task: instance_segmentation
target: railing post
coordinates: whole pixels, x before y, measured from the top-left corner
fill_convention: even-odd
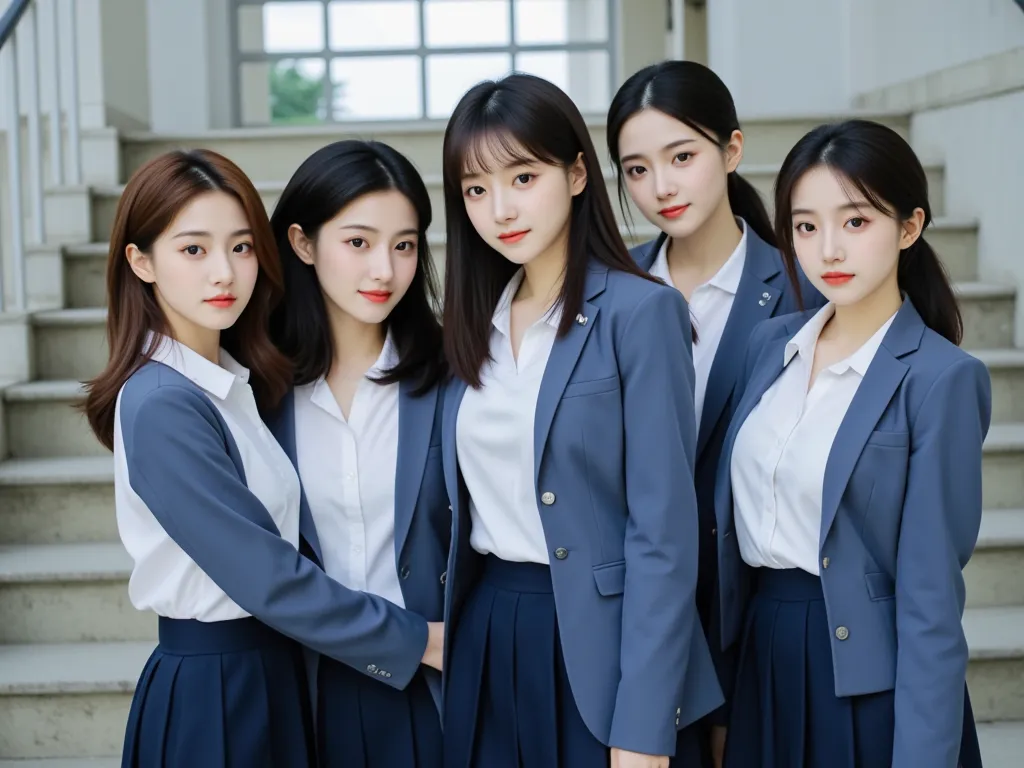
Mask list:
[[[39,50],[36,20],[36,6],[33,2],[28,8],[17,31],[18,43],[24,43],[27,61],[26,81],[27,99],[27,129],[29,184],[32,218],[32,238],[34,243],[42,244],[45,238],[44,203],[39,86]]]
[[[14,308],[19,311],[24,311],[26,307],[26,288],[24,276],[24,258],[23,219],[21,191],[20,105],[18,91],[17,50],[16,36],[9,38],[6,46],[0,49],[0,67],[3,85],[0,91],[8,93],[7,106],[9,120],[7,138],[8,155],[9,199],[13,288],[14,296]]]
[[[64,0],[69,29],[69,46],[67,58],[70,70],[67,115],[68,113],[68,125],[69,171],[67,175],[69,184],[74,185],[81,185],[81,176],[79,106],[77,59],[77,42],[76,0]]]
[[[46,6],[45,14],[47,18],[46,36],[49,43],[52,60],[52,76],[50,100],[50,156],[52,185],[61,187],[64,182],[61,92],[61,78],[60,57],[61,45],[59,35],[59,12],[55,2],[48,2]],[[42,6],[39,11],[43,13]]]

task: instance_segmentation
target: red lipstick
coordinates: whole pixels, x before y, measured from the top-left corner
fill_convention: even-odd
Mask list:
[[[522,231],[517,231],[500,234],[498,237],[503,243],[510,244],[520,242],[530,230],[520,230]]]
[[[659,212],[661,216],[671,219],[676,219],[683,215],[689,207],[689,203],[685,205],[681,205],[663,208]]]
[[[378,291],[359,291],[360,295],[372,302],[377,303],[384,303],[388,301],[393,293],[389,291],[376,290]]]
[[[838,286],[846,283],[853,279],[854,275],[850,273],[837,272],[833,271],[822,274],[822,279],[831,286]]]
[[[206,303],[217,308],[224,309],[230,308],[236,302],[236,297],[230,294],[224,293],[204,301]]]

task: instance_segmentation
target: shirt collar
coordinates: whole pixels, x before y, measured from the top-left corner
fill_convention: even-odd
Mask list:
[[[492,319],[493,326],[507,338],[511,338],[510,323],[511,306],[513,299],[525,276],[524,268],[520,268],[513,276],[503,291],[497,303]],[[557,303],[543,315],[541,320],[553,328],[558,329],[562,314],[560,303]]]
[[[794,336],[786,345],[784,352],[784,365],[788,365],[797,352],[808,361],[812,360],[816,344],[822,330],[835,313],[835,305],[829,302],[820,309]],[[895,312],[864,344],[848,357],[829,366],[827,370],[840,375],[851,368],[861,376],[865,376],[874,357],[896,315]]]
[[[167,336],[150,332],[147,338],[147,347],[154,346],[155,350],[151,359],[173,368],[208,393],[222,401],[226,399],[233,385],[237,382],[247,384],[250,371],[241,365],[224,349],[219,350],[220,365],[213,363],[187,346]]]
[[[736,221],[742,232],[740,241],[728,259],[710,279],[702,285],[711,285],[734,296],[737,292],[742,277],[746,255],[748,238],[746,221],[737,217]],[[671,241],[671,237],[666,237],[660,248],[652,266],[650,272],[672,284],[667,262],[667,251]]]
[[[321,377],[309,386],[308,394],[311,403],[344,422],[346,421],[328,384],[325,377]],[[366,377],[373,378],[378,378],[397,364],[399,360],[397,350],[394,344],[392,335],[389,329],[381,351],[376,361],[366,373]]]

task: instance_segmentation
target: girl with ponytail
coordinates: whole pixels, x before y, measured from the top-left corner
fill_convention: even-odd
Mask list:
[[[911,148],[894,130],[872,122],[855,120],[817,128],[797,143],[782,166],[776,190],[776,229],[786,270],[795,286],[801,270],[829,301],[822,309],[767,320],[753,332],[738,388],[739,403],[725,441],[716,490],[719,565],[721,646],[739,660],[730,702],[725,761],[727,768],[800,765],[806,767],[977,768],[981,763],[966,685],[968,650],[961,624],[965,591],[962,573],[978,538],[982,505],[982,447],[991,417],[991,383],[984,364],[960,349],[961,315],[944,268],[922,236],[931,221],[925,173]]]
[[[623,84],[610,105],[607,130],[608,148],[617,173],[620,201],[625,212],[627,192],[642,215],[662,232],[657,238],[631,250],[639,266],[683,292],[695,322],[697,339],[693,350],[698,438],[695,477],[700,517],[698,607],[715,654],[715,629],[710,622],[717,566],[714,485],[723,441],[735,404],[734,388],[750,333],[760,320],[824,303],[819,293],[803,280],[789,287],[767,211],[756,189],[736,171],[743,157],[744,141],[731,94],[720,78],[707,67],[692,61],[666,61],[638,71]],[[716,666],[720,672],[728,666],[716,655]]]

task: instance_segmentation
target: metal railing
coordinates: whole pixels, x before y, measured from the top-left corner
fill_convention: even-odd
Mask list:
[[[0,19],[0,97],[8,120],[6,130],[8,188],[6,198],[8,208],[9,246],[6,253],[0,237],[0,257],[6,256],[11,266],[13,303],[10,308],[5,305],[4,258],[0,258],[0,312],[27,310],[26,247],[31,244],[40,245],[45,241],[45,219],[43,158],[48,149],[50,162],[50,183],[54,186],[81,184],[80,141],[77,76],[77,30],[75,0],[14,0]],[[44,47],[50,60],[47,104],[45,108],[49,122],[49,140],[44,137],[42,123],[40,68]],[[27,168],[31,229],[26,234],[23,195],[22,110],[24,106],[27,147]],[[62,77],[69,86],[66,99],[62,99]],[[27,64],[24,73],[19,71],[19,63]],[[22,84],[25,91],[24,104],[21,96]]]

